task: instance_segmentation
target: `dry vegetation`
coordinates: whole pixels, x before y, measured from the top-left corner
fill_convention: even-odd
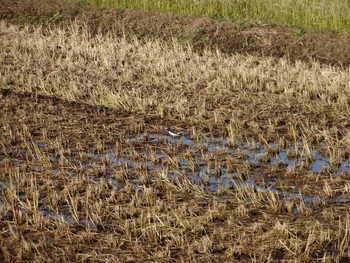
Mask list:
[[[62,262],[81,261],[104,262],[233,262],[278,262],[284,260],[294,262],[346,262],[350,260],[349,169],[345,167],[341,175],[334,172],[341,164],[349,164],[350,138],[349,104],[350,68],[331,66],[314,61],[296,61],[292,63],[289,59],[225,53],[210,48],[199,53],[194,52],[191,45],[181,45],[176,39],[158,40],[151,38],[139,38],[91,29],[86,20],[76,20],[60,25],[47,26],[0,21],[0,88],[0,129],[0,261],[11,262],[32,261],[41,262],[49,260]],[[299,158],[303,161],[292,170],[283,164],[271,165],[269,157],[284,151],[290,159]],[[326,157],[331,166],[315,174],[310,168],[315,158],[313,152],[316,148]],[[187,131],[191,139],[172,139],[163,132],[166,126],[175,126]],[[238,142],[244,142],[248,150],[267,153],[256,166]],[[228,141],[224,146],[213,140]],[[218,183],[224,177],[230,182]]]
[[[129,38],[137,37],[141,39],[147,37],[151,38],[155,37],[167,41],[175,38],[181,43],[189,43],[195,52],[201,52],[205,49],[209,49],[215,52],[217,48],[225,54],[250,54],[260,56],[286,57],[291,61],[299,60],[308,62],[314,60],[324,64],[335,65],[346,67],[350,65],[350,34],[343,34],[326,31],[321,32],[275,24],[269,24],[264,22],[247,20],[223,21],[202,17],[183,16],[174,14],[128,9],[101,9],[91,8],[60,0],[30,0],[26,1],[18,0],[1,0],[0,5],[0,18],[19,24],[30,23],[34,24],[67,26],[74,19],[85,22],[92,34],[99,32],[111,32],[118,36],[125,36]]]
[[[349,99],[350,79],[349,70],[312,63],[297,62],[292,64],[283,59],[265,58],[237,55],[228,56],[218,51],[214,53],[209,51],[201,55],[192,52],[191,47],[179,45],[175,40],[171,43],[152,40],[129,40],[101,34],[93,35],[82,25],[73,23],[65,29],[10,25],[2,21],[2,46],[1,59],[4,63],[1,72],[1,87],[47,95],[134,112],[150,114],[170,119],[178,119],[207,130],[217,130],[221,132],[245,132],[275,137],[278,130],[283,129],[283,136],[293,137],[295,129],[311,135],[322,135],[330,133],[346,138],[349,125]]]

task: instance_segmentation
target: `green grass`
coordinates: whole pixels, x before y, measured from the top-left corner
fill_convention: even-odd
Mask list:
[[[286,24],[315,30],[345,32],[350,32],[350,1],[308,0],[241,0],[234,1],[230,0],[74,0],[81,3],[96,6],[142,9],[199,16],[206,16],[219,19],[236,20],[260,20],[268,22]]]

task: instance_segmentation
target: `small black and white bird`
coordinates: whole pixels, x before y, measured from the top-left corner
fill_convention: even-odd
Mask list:
[[[173,128],[166,127],[165,131],[166,130],[172,137],[178,137],[186,135],[184,133],[184,132],[176,130],[177,129],[171,129]]]

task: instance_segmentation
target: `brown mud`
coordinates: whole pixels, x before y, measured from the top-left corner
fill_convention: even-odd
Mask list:
[[[0,113],[0,116],[3,127],[10,128],[3,131],[3,139],[10,138],[9,134],[14,134],[25,126],[34,141],[41,141],[44,133],[48,139],[63,138],[63,142],[72,147],[78,142],[85,151],[90,148],[96,139],[101,139],[107,144],[113,144],[118,138],[132,134],[132,129],[139,128],[138,133],[145,125],[149,129],[153,127],[150,123],[161,123],[165,121],[151,116],[140,116],[133,114],[102,107],[93,106],[86,104],[66,101],[58,98],[50,97],[28,93],[17,93],[10,90],[1,90],[0,94],[1,98],[0,104],[2,109]],[[16,146],[19,140],[15,136],[9,141],[9,145]]]

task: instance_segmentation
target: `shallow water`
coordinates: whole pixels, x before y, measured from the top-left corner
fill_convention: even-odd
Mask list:
[[[228,139],[215,137],[211,138],[206,138],[199,142],[195,142],[186,137],[177,139],[166,135],[152,134],[148,137],[155,146],[160,139],[165,139],[171,143],[177,143],[181,142],[187,147],[184,147],[184,152],[187,150],[193,150],[206,148],[209,153],[213,153],[213,155],[220,151],[224,151],[227,153],[225,157],[237,155],[243,155],[245,158],[235,159],[239,162],[246,162],[253,166],[259,167],[267,162],[261,161],[267,157],[268,157],[268,165],[273,166],[280,165],[284,165],[287,170],[294,170],[301,166],[305,162],[309,159],[312,159],[309,171],[313,173],[320,173],[325,167],[333,174],[341,175],[346,173],[350,173],[350,154],[344,159],[340,161],[338,166],[331,165],[329,156],[326,156],[321,153],[320,149],[325,148],[325,143],[321,141],[320,145],[314,146],[311,150],[311,156],[306,157],[303,151],[303,145],[301,142],[297,142],[297,148],[295,143],[286,149],[278,150],[278,145],[275,143],[270,143],[267,147],[258,142],[250,143],[246,142],[236,141],[233,146]],[[138,137],[131,138],[130,141],[146,142],[146,139],[142,136],[136,136]],[[205,167],[204,167],[197,173],[212,173]],[[179,159],[179,160],[186,168],[186,161]],[[297,151],[297,157],[290,156],[290,152],[294,156]],[[275,153],[269,154],[270,150],[276,151]],[[223,174],[227,174],[224,168],[223,170]]]
[[[267,191],[276,194],[281,202],[291,199],[302,199],[304,203],[322,202],[323,196],[301,196],[298,187],[292,191],[281,191],[274,188],[277,179],[267,177],[264,185],[255,179],[260,176],[264,177],[266,170],[274,166],[280,171],[298,171],[302,168],[305,173],[318,174],[325,170],[334,175],[339,176],[350,173],[350,155],[340,160],[337,166],[331,165],[329,156],[325,155],[325,142],[312,147],[308,156],[304,152],[302,142],[294,143],[283,149],[279,149],[277,143],[263,144],[256,142],[251,143],[247,142],[237,141],[232,144],[229,139],[217,137],[205,138],[195,141],[187,137],[174,138],[167,135],[154,133],[147,136],[139,135],[127,139],[125,143],[128,147],[122,147],[116,154],[115,145],[107,145],[104,150],[99,153],[85,152],[74,152],[68,149],[64,157],[69,164],[62,168],[62,158],[48,152],[45,144],[41,143],[34,144],[38,150],[31,153],[24,151],[11,160],[12,164],[17,167],[28,165],[27,160],[31,158],[38,161],[31,169],[36,172],[48,171],[54,176],[58,176],[63,173],[69,176],[83,176],[94,182],[107,180],[115,190],[122,189],[123,185],[115,178],[116,171],[123,171],[127,173],[130,184],[135,190],[139,190],[138,179],[141,171],[147,171],[148,183],[152,185],[154,174],[165,170],[170,181],[186,175],[192,183],[202,190],[210,192],[220,191],[221,188],[235,189],[249,187],[259,191]],[[40,212],[44,219],[60,220],[69,224],[75,224],[76,220],[70,215],[59,215],[41,207]],[[337,203],[350,202],[349,197],[337,196],[331,201]],[[137,151],[137,156],[128,151],[129,146],[133,146]],[[41,165],[41,158],[46,158],[50,164]],[[0,188],[8,187],[9,182],[1,182]],[[169,151],[169,147],[174,147],[176,152]],[[240,174],[242,170],[246,171],[243,178]],[[91,226],[91,222],[86,221],[84,224]],[[299,213],[295,207],[294,212]],[[302,165],[307,162],[308,166]]]

